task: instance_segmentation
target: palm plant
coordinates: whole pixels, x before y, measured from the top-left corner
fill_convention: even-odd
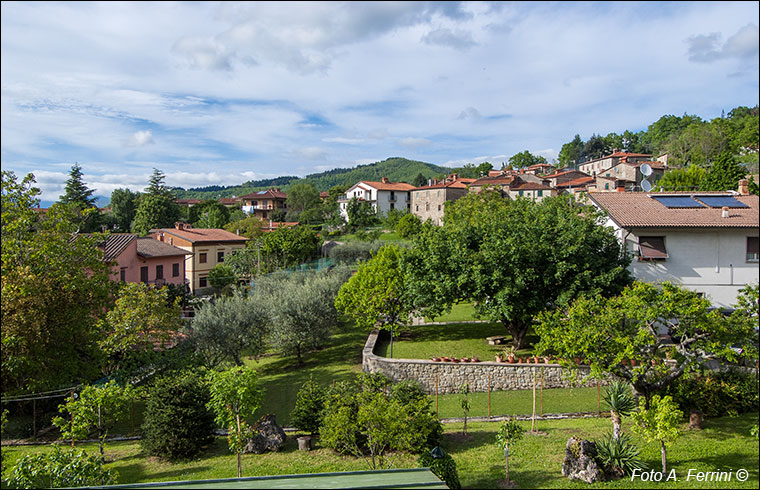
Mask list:
[[[606,405],[609,407],[613,424],[613,436],[616,440],[620,439],[621,425],[621,417],[628,416],[636,409],[636,404],[629,384],[625,381],[616,379],[610,382],[603,393],[602,398]]]

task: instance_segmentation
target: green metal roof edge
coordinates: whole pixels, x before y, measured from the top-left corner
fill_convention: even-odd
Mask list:
[[[354,488],[396,488],[400,485],[409,485],[430,486],[444,483],[428,468],[404,468],[400,469],[355,471],[343,472],[311,473],[307,473],[284,475],[273,475],[249,477],[196,480],[185,480],[154,482],[121,484],[101,486],[79,487],[69,487],[73,488],[109,489],[116,488],[146,488],[161,487],[181,484],[186,485],[234,482],[257,481],[287,479],[296,479],[316,477],[344,476],[376,474],[401,473],[413,473],[428,472],[438,480],[434,482],[402,483],[394,485],[369,487],[365,486],[357,487],[343,487],[347,490]]]

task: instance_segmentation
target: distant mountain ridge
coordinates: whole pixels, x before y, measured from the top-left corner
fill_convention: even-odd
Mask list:
[[[211,186],[187,189],[175,188],[174,190],[178,198],[189,199],[215,199],[226,197],[239,196],[273,187],[278,187],[285,191],[291,186],[297,183],[307,182],[311,183],[320,191],[326,191],[337,185],[351,186],[361,180],[380,181],[384,176],[393,182],[412,182],[420,173],[428,180],[448,173],[453,169],[432,164],[399,157],[392,157],[382,161],[358,166],[351,168],[338,168],[319,173],[310,174],[302,178],[294,176],[284,176],[271,179],[264,179],[246,182],[238,186]]]

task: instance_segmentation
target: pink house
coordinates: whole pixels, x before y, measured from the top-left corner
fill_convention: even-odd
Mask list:
[[[184,250],[148,237],[140,237],[136,234],[118,233],[112,233],[107,236],[103,249],[105,260],[115,262],[111,276],[113,280],[125,282],[141,282],[159,285],[167,284],[186,284],[185,273],[185,257],[192,254]]]

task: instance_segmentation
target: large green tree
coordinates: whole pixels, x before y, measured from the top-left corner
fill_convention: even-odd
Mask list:
[[[656,393],[661,392],[687,371],[701,366],[715,357],[735,362],[740,356],[732,347],[743,347],[747,359],[754,359],[757,353],[756,321],[752,317],[752,311],[746,311],[740,306],[735,314],[727,318],[712,308],[709,301],[698,296],[695,292],[667,282],[658,285],[636,282],[619,295],[608,298],[593,295],[576,299],[567,309],[561,309],[541,314],[536,330],[542,341],[535,347],[539,354],[546,353],[563,359],[584,358],[590,367],[592,376],[601,377],[611,374],[630,382],[637,392],[648,400]],[[634,360],[636,365],[630,366],[629,359]],[[751,300],[741,304],[752,304]]]
[[[133,192],[127,188],[119,188],[114,190],[111,194],[110,202],[111,212],[116,223],[118,232],[129,232],[136,214],[138,201],[140,194],[139,192]]]
[[[225,206],[216,200],[208,200],[189,208],[188,215],[188,220],[197,228],[222,228],[228,224],[230,216],[230,210]]]
[[[64,194],[60,196],[59,203],[66,205],[73,206],[76,210],[80,214],[81,218],[78,222],[78,231],[83,232],[91,232],[97,229],[99,222],[99,211],[95,204],[96,200],[92,196],[94,190],[88,188],[83,179],[83,175],[81,170],[81,166],[75,163],[71,168],[69,178],[66,182]]]
[[[2,383],[4,393],[39,391],[59,388],[87,380],[99,373],[96,322],[108,305],[115,285],[110,279],[110,269],[97,245],[101,238],[97,235],[72,237],[77,228],[78,211],[70,206],[55,204],[44,213],[37,212],[39,189],[35,187],[34,175],[29,174],[19,182],[13,172],[2,171],[2,321]]]
[[[627,267],[631,259],[624,255],[611,229],[602,226],[603,216],[591,209],[578,207],[567,197],[546,198],[538,204],[526,199],[503,200],[497,192],[486,191],[478,194],[471,193],[447,206],[443,227],[426,227],[416,239],[414,247],[404,256],[407,292],[414,307],[427,316],[438,315],[460,301],[474,301],[480,315],[503,324],[512,336],[513,346],[521,348],[535,315],[542,311],[564,305],[585,292],[605,296],[617,294],[631,281]]]
[[[705,191],[715,191],[736,190],[738,187],[738,181],[747,177],[746,169],[737,163],[734,157],[729,152],[725,151],[719,155],[717,159],[712,165],[706,175],[700,183],[700,190]]]
[[[545,157],[533,155],[530,151],[526,150],[516,154],[509,158],[508,163],[514,169],[526,168],[532,165],[539,164],[544,164],[548,163]]]
[[[172,227],[179,218],[180,214],[180,210],[174,199],[172,192],[164,183],[166,174],[155,168],[149,182],[149,186],[145,189],[145,193],[140,197],[135,217],[132,226],[132,232],[144,235],[148,233],[151,229],[159,228]]]
[[[287,221],[298,221],[301,223],[313,223],[321,220],[321,201],[319,192],[315,186],[309,182],[302,182],[294,185],[288,189],[286,202],[288,211],[286,217]]]

